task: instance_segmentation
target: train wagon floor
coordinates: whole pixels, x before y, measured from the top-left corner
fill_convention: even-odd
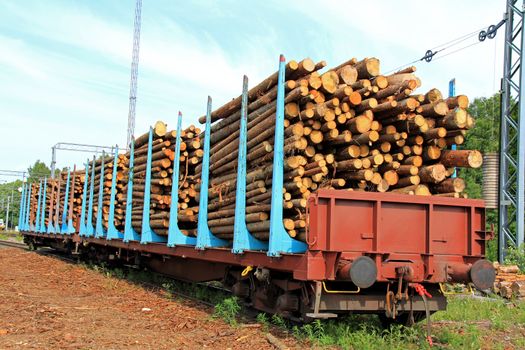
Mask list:
[[[53,257],[13,248],[0,249],[0,349],[10,348],[61,349],[65,348],[114,349],[126,348],[147,349],[198,349],[202,348],[225,349],[275,349],[268,341],[266,332],[260,327],[253,327],[245,325],[231,326],[221,320],[212,317],[213,309],[187,300],[170,300],[157,291],[152,291],[127,281],[108,276],[81,266],[69,263]],[[278,340],[294,349],[297,343],[293,338],[287,337]]]

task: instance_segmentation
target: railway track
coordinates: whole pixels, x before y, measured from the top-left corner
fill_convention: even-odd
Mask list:
[[[5,240],[0,240],[0,246],[12,247],[13,248],[26,249],[28,248],[26,244],[21,242],[17,242]]]

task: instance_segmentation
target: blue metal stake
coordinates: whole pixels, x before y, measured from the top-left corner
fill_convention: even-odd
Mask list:
[[[454,78],[449,81],[449,97],[451,97],[455,96],[455,78]],[[454,169],[454,173],[452,174],[452,178],[456,178],[457,176],[457,171],[455,167]],[[452,150],[456,150],[457,149],[457,145],[455,144],[454,143],[451,147]]]
[[[278,257],[283,253],[301,253],[307,251],[307,245],[303,242],[291,238],[283,226],[283,196],[282,191],[284,183],[284,108],[284,104],[285,62],[285,58],[281,54],[279,65],[278,85],[276,107],[276,118],[274,144],[274,152],[272,182],[272,190],[270,220],[270,235],[268,256]]]
[[[45,219],[46,205],[47,182],[47,178],[45,178],[44,182],[43,193],[43,197],[41,205],[42,206],[40,220],[40,227],[39,232],[44,233],[46,233]]]
[[[62,222],[60,232],[62,234],[67,234],[68,232],[68,225],[67,218],[69,202],[69,198],[70,174],[70,169],[68,169],[68,173],[66,182],[66,186],[64,199],[64,203],[62,215]]]
[[[55,224],[53,223],[53,219],[56,215],[54,214],[57,212],[53,212],[49,219],[49,221],[47,224],[47,234],[49,235],[53,233],[55,233]],[[52,191],[51,194],[51,201],[53,204],[53,206],[48,209],[50,210],[54,210],[56,209],[53,209],[57,207],[57,203],[54,202],[55,195],[55,191]],[[57,191],[58,193],[58,188]]]
[[[87,192],[87,188],[89,177],[89,159],[85,164],[85,175],[82,200],[81,209],[81,215],[79,229],[79,235],[81,236],[85,236],[86,234],[86,222],[85,224],[86,215],[85,210],[86,212]]]
[[[168,246],[173,247],[177,245],[195,245],[197,240],[195,237],[191,237],[183,234],[178,226],[178,205],[177,207],[179,196],[178,197],[179,183],[180,159],[181,132],[182,115],[179,111],[177,122],[177,127],[175,151],[173,172],[171,194],[171,202],[169,223],[168,236]]]
[[[123,239],[124,235],[116,229],[114,221],[115,215],[115,202],[116,192],[117,170],[118,150],[118,146],[116,146],[114,159],[112,179],[110,199],[110,205],[108,223],[107,240],[116,239]]]
[[[209,169],[211,122],[211,97],[208,97],[206,120],[206,125],[204,143],[204,154],[202,162],[201,185],[199,200],[198,227],[197,230],[197,240],[196,249],[205,249],[209,247],[221,247],[228,246],[229,242],[225,240],[217,238],[210,230],[208,224],[208,201],[209,179]]]
[[[151,174],[152,152],[152,147],[153,135],[151,126],[149,132],[147,160],[145,182],[144,197],[143,214],[142,221],[141,244],[146,244],[152,242],[167,242],[167,238],[159,235],[154,232],[150,225],[150,212],[151,190]]]
[[[246,185],[247,141],[247,104],[248,78],[244,75],[243,84],[243,88],[241,109],[240,128],[238,159],[236,190],[235,219],[234,224],[233,247],[232,252],[236,254],[241,254],[246,250],[268,250],[268,243],[257,239],[248,231],[246,223]]]
[[[99,191],[97,213],[95,232],[95,238],[101,238],[105,237],[105,233],[102,222],[103,218],[102,213],[103,202],[104,182],[105,159],[105,153],[103,150],[102,155],[101,168],[99,184]]]
[[[86,236],[89,237],[94,236],[94,232],[95,230],[93,224],[93,201],[94,189],[95,167],[95,162],[96,160],[95,155],[93,158],[91,172],[90,187],[87,218],[86,229]]]
[[[29,226],[30,220],[30,212],[31,198],[32,186],[31,184],[27,184],[29,185],[29,188],[26,206],[26,213],[24,218],[25,220],[24,228],[26,231],[30,230],[30,224]]]
[[[31,230],[38,233],[40,232],[40,211],[42,196],[42,180],[40,180],[39,187],[38,195],[37,200],[37,208],[36,217],[34,225],[32,225]]]
[[[62,176],[62,172],[60,172],[59,177],[57,193],[56,206],[55,225],[53,231],[54,234],[60,234],[61,230],[60,229],[59,221],[60,211],[60,195]]]
[[[75,229],[73,225],[73,217],[72,219],[73,213],[73,203],[71,203],[71,207],[70,207],[68,212],[67,213],[67,225],[66,232],[67,234],[71,234],[75,233]],[[75,182],[76,174],[76,166],[75,164],[73,171],[73,177],[71,181],[72,185],[72,187],[70,197],[73,197],[74,186]],[[71,198],[67,198],[68,202],[72,199]],[[69,180],[68,183],[69,185]]]
[[[23,224],[24,220],[24,216],[25,212],[24,211],[25,198],[26,190],[26,186],[23,182],[21,195],[20,202],[19,210],[18,223],[18,228],[21,232],[22,231],[24,230]]]
[[[49,210],[51,215],[50,215],[46,231],[48,235],[49,234],[54,233],[54,229],[53,218],[55,217],[55,213],[53,211],[54,209],[52,208],[56,207],[56,204],[54,202],[55,192],[53,189],[51,192],[50,198],[51,197]],[[53,183],[52,188],[54,185]]]
[[[134,164],[134,138],[130,145],[130,154],[129,165],[128,178],[127,193],[126,206],[125,229],[123,241],[125,242],[136,241],[140,241],[141,237],[134,229],[132,225],[133,196],[132,198],[133,188]]]

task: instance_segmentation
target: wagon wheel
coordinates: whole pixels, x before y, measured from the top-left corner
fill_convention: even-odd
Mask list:
[[[394,324],[397,324],[407,326],[412,326],[417,323],[423,321],[426,317],[425,311],[413,311],[413,321],[410,317],[410,312],[405,312],[396,316],[396,319],[392,319],[383,314],[379,314],[379,319],[383,328],[388,328]],[[435,312],[431,312],[432,315]]]

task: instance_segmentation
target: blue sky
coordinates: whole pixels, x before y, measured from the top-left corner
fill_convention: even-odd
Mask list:
[[[193,123],[204,113],[207,95],[212,95],[215,107],[240,94],[243,73],[254,83],[275,71],[280,52],[290,59],[310,57],[316,61],[326,60],[330,68],[352,57],[362,58],[372,56],[381,59],[383,73],[422,56],[426,50],[499,21],[503,15],[505,4],[504,0],[424,1],[255,1],[189,1],[143,0],[143,18],[138,87],[136,134],[141,134],[156,120],[164,120],[173,128],[178,110],[182,110],[186,124]],[[134,8],[134,0],[106,0],[74,1],[58,0],[36,1],[2,0],[0,7],[0,169],[24,170],[37,159],[50,163],[52,145],[58,142],[72,142],[101,145],[125,144],[126,135]],[[501,29],[496,38],[428,64],[418,64],[418,75],[423,81],[421,93],[435,86],[445,92],[450,78],[457,78],[457,92],[473,97],[490,95],[498,89],[501,74],[503,33]],[[62,152],[58,154],[58,167],[82,163],[88,154]],[[469,39],[457,47],[476,42]]]

